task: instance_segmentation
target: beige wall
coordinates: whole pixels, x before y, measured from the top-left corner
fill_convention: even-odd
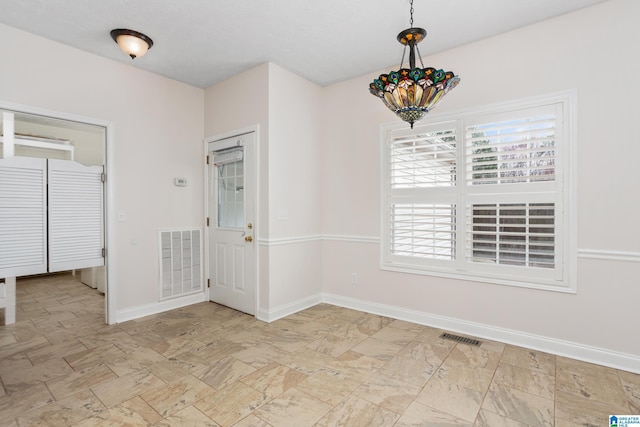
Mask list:
[[[258,139],[260,179],[258,195],[260,212],[257,231],[259,250],[259,311],[263,318],[270,318],[269,313],[281,307],[319,294],[321,290],[320,263],[321,250],[320,233],[320,143],[321,103],[321,88],[273,64],[264,64],[207,89],[205,96],[205,127],[207,136],[215,136],[257,125],[259,129]],[[285,221],[277,219],[283,210],[288,211],[289,219]]]
[[[126,221],[110,223],[114,246],[109,248],[109,262],[114,268],[110,281],[118,313],[158,302],[158,264],[157,229],[180,227],[203,227],[203,201],[202,146],[204,123],[204,91],[136,68],[135,64],[127,65],[98,57],[0,24],[0,59],[0,100],[55,112],[88,117],[112,123],[114,133],[110,150],[113,157],[108,159],[114,175],[108,177],[112,211],[124,210]],[[190,184],[185,188],[174,187],[173,180],[177,176],[186,178]]]
[[[578,172],[577,188],[578,216],[578,291],[576,295],[425,276],[387,272],[379,270],[379,220],[380,202],[379,129],[381,124],[399,120],[366,90],[368,85],[378,72],[329,87],[325,91],[327,111],[323,141],[323,231],[326,235],[355,236],[361,239],[355,242],[342,238],[328,239],[323,252],[323,292],[347,299],[352,298],[357,302],[392,306],[410,316],[422,313],[430,319],[472,331],[489,332],[510,337],[517,335],[526,343],[530,335],[549,338],[548,342],[561,341],[640,356],[640,341],[628,338],[635,335],[637,306],[640,299],[640,234],[638,185],[640,173],[636,164],[640,153],[635,123],[640,114],[640,106],[637,101],[640,85],[635,75],[640,68],[640,57],[635,54],[640,33],[636,18],[640,15],[640,1],[616,0],[426,58],[424,64],[454,70],[462,79],[460,85],[446,97],[433,113],[441,113],[577,88]],[[359,273],[359,285],[350,285],[351,272]]]
[[[380,125],[399,120],[367,91],[369,82],[383,70],[322,89],[273,64],[265,64],[203,91],[135,68],[88,54],[0,25],[0,58],[0,100],[98,118],[113,122],[113,210],[126,210],[127,221],[113,224],[116,244],[111,255],[117,268],[114,279],[119,311],[154,303],[157,299],[157,255],[156,232],[157,228],[202,226],[202,138],[259,125],[260,181],[259,249],[260,289],[259,310],[271,317],[322,298],[341,303],[439,323],[551,350],[586,348],[584,357],[618,361],[627,353],[634,362],[640,357],[640,344],[635,337],[635,315],[640,297],[640,231],[638,194],[640,145],[636,143],[635,120],[640,114],[636,96],[640,85],[634,74],[640,67],[636,44],[640,31],[635,21],[640,14],[640,3],[633,0],[612,1],[423,59],[425,63],[453,70],[461,76],[463,82],[441,102],[435,114],[571,89],[578,93],[578,293],[570,294],[383,271],[379,267],[380,168],[379,161]],[[176,175],[189,179],[189,187],[179,189],[171,184]],[[289,221],[277,220],[282,209],[289,211]],[[358,273],[358,284],[351,284],[351,273]]]

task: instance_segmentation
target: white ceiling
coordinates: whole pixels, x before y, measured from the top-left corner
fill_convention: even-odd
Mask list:
[[[399,64],[403,47],[395,40],[398,33],[409,26],[410,0],[1,0],[0,22],[116,61],[131,63],[131,59],[120,51],[108,33],[115,28],[127,28],[144,33],[153,39],[154,45],[147,55],[134,61],[133,65],[198,87],[205,88],[264,62],[272,62],[311,81],[324,86]],[[423,56],[488,37],[605,1],[598,0],[415,0],[414,26],[426,28],[428,35],[419,47]]]

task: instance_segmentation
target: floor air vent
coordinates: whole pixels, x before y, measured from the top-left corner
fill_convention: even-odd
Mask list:
[[[481,342],[480,340],[475,339],[461,336],[447,333],[441,333],[440,338],[453,341],[464,344],[466,344],[474,346],[480,346]]]

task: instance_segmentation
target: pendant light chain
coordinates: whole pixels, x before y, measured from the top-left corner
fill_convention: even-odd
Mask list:
[[[413,28],[413,15],[414,11],[413,4],[413,0],[411,0],[410,5],[410,28]]]
[[[410,28],[413,28],[413,15],[414,11],[413,4],[414,0],[410,0]],[[406,44],[404,50],[403,48],[403,53],[400,65],[400,69],[402,69],[407,49],[407,45]],[[422,58],[420,57],[421,62],[422,62]],[[424,69],[424,64],[423,67]]]

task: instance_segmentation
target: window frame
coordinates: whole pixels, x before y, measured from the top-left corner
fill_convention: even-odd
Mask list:
[[[555,93],[488,105],[442,114],[431,115],[410,130],[404,123],[384,124],[380,130],[380,189],[381,193],[380,254],[380,268],[383,270],[473,281],[570,293],[577,292],[577,202],[576,198],[577,150],[576,90],[569,90]],[[527,183],[529,190],[521,194],[520,200],[514,195],[519,184],[500,184],[502,190],[494,192],[467,184],[466,143],[466,127],[488,116],[511,116],[516,110],[547,108],[557,108],[555,143],[555,178],[553,182]],[[554,225],[555,229],[555,267],[549,269],[498,264],[483,264],[466,260],[467,246],[467,212],[473,204],[513,203],[518,200],[523,203],[551,202],[555,204]],[[420,131],[442,129],[453,126],[455,130],[457,155],[456,160],[456,183],[452,191],[441,188],[391,190],[389,141],[396,138],[417,135]],[[413,257],[400,257],[391,253],[391,208],[402,200],[414,203],[436,203],[443,200],[455,204],[457,219],[455,223],[455,259],[451,261]]]

